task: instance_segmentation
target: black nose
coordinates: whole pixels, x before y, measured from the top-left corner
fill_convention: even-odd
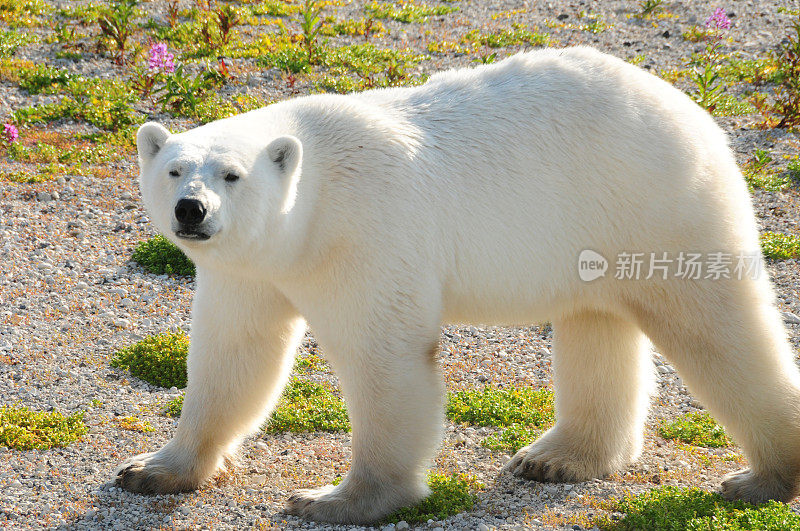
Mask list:
[[[202,222],[206,214],[206,210],[202,203],[195,199],[179,199],[175,208],[175,216],[178,222],[188,225],[196,225]]]

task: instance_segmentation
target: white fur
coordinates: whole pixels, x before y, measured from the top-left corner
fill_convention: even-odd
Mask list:
[[[368,522],[425,495],[424,471],[437,446],[443,421],[443,386],[432,359],[443,322],[513,324],[554,321],[557,425],[510,461],[509,470],[534,479],[581,481],[626,467],[640,452],[649,378],[648,338],[672,360],[689,386],[745,449],[753,471],[730,478],[723,490],[730,498],[788,500],[797,493],[800,456],[800,379],[767,280],[616,280],[610,275],[587,284],[577,274],[577,256],[590,248],[611,259],[621,251],[760,252],[750,197],[721,130],[705,112],[668,84],[622,61],[585,47],[520,54],[496,64],[436,74],[422,87],[302,97],[172,136],[155,124],[143,125],[139,135],[142,198],[159,230],[176,242],[198,265],[198,290],[194,305],[187,396],[175,439],[159,452],[135,458],[120,468],[120,483],[133,490],[161,492],[195,487],[215,472],[245,434],[254,429],[269,411],[286,380],[298,341],[308,321],[341,381],[353,427],[353,464],[342,485],[298,493],[290,501],[289,510],[318,521]],[[200,199],[207,208],[207,242],[176,238],[173,211],[178,198]],[[223,180],[232,171],[241,177],[234,183]]]

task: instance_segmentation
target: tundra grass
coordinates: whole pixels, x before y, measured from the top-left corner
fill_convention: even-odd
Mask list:
[[[285,389],[271,416],[264,425],[264,432],[273,434],[284,433],[304,433],[321,431],[332,432],[350,431],[350,425],[344,402],[333,391],[331,387],[295,377],[293,377]],[[182,395],[173,399],[166,404],[164,412],[166,416],[179,417],[184,399]]]
[[[702,412],[698,413],[688,413],[674,420],[662,422],[659,428],[659,435],[664,438],[678,440],[696,446],[711,448],[727,447],[732,444],[731,439],[725,434],[724,429],[707,413]]]
[[[131,259],[140,265],[147,271],[154,274],[174,274],[186,276],[192,276],[196,273],[194,265],[176,245],[161,235],[157,235],[152,238],[138,244],[132,254]]]
[[[476,29],[469,32],[462,37],[462,44],[467,44],[474,43],[492,48],[498,48],[516,45],[547,46],[550,42],[549,34],[533,32],[524,25],[518,23],[514,23],[511,28],[502,29],[492,33],[481,33]]]
[[[604,531],[621,531],[650,530],[654,531],[711,530],[742,531],[746,530],[779,531],[800,530],[800,515],[794,513],[788,505],[773,501],[757,506],[740,501],[730,502],[723,499],[719,494],[706,492],[696,488],[682,488],[667,486],[648,491],[638,495],[603,503],[601,508],[617,513],[624,513],[621,517],[604,515],[594,520],[594,524]]]
[[[269,433],[281,433],[285,432],[298,433],[321,431],[350,431],[350,425],[344,402],[334,394],[332,389],[325,385],[294,377],[289,383],[265,427],[265,431]]]
[[[371,2],[364,7],[365,12],[372,18],[381,19],[390,19],[406,23],[423,23],[427,21],[430,16],[437,16],[446,15],[458,10],[457,6],[433,6],[415,3],[413,0],[401,0],[398,2]]]
[[[767,232],[760,235],[760,240],[763,253],[767,258],[778,260],[783,260],[796,258],[800,258],[800,236],[771,232]]]
[[[543,431],[555,423],[554,400],[552,392],[546,389],[535,389],[522,387],[502,389],[491,387],[487,387],[482,390],[467,390],[450,394],[447,406],[447,415],[453,422],[488,427],[504,428],[501,433],[487,437],[481,444],[492,450],[514,452],[529,444]]]
[[[49,412],[37,412],[24,407],[2,406],[0,410],[0,446],[18,450],[44,450],[54,447],[63,447],[81,438],[88,430],[83,421],[83,411],[66,417],[57,411]]]
[[[481,491],[485,487],[473,477],[463,474],[454,474],[448,475],[434,472],[429,475],[428,482],[431,492],[429,496],[415,506],[401,508],[387,517],[385,521],[392,523],[403,521],[409,524],[425,523],[429,520],[442,520],[459,513],[471,510],[477,501],[476,491]]]
[[[187,380],[186,360],[188,355],[189,339],[185,334],[180,332],[161,334],[150,336],[131,346],[122,349],[111,360],[111,367],[128,369],[132,375],[154,385],[167,388],[173,387],[182,388],[186,386]]]
[[[765,150],[758,149],[753,152],[751,157],[742,167],[742,172],[750,190],[759,189],[770,191],[781,191],[790,187],[793,183],[791,167],[788,175],[782,175],[772,164],[773,160],[771,155]]]

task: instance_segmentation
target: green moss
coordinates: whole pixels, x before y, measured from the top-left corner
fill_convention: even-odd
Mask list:
[[[172,387],[182,388],[186,386],[187,380],[187,358],[189,346],[189,338],[182,332],[176,333],[167,333],[150,336],[135,344],[119,351],[111,360],[111,367],[128,369],[132,375],[154,385],[167,388]]]
[[[664,421],[659,428],[659,435],[666,439],[673,439],[697,446],[713,448],[731,446],[731,440],[725,433],[723,428],[707,413],[688,413],[672,421]]]
[[[400,0],[397,2],[388,3],[382,2],[372,2],[364,6],[365,12],[371,17],[379,19],[391,19],[407,23],[417,22],[418,23],[426,22],[429,16],[439,16],[448,14],[458,10],[456,6],[433,6],[421,4],[417,4],[412,0]]]
[[[36,412],[24,407],[17,407],[5,406],[0,408],[0,445],[13,449],[24,450],[36,449],[43,450],[53,447],[62,447],[81,438],[88,431],[83,421],[83,413],[79,412],[69,416],[56,412]]]
[[[796,258],[800,257],[800,237],[795,235],[790,235],[773,232],[766,232],[760,236],[760,240],[763,253],[767,258],[782,260]]]
[[[480,426],[506,428],[501,434],[489,437],[481,443],[495,451],[515,451],[528,444],[540,433],[551,426],[555,422],[553,396],[552,392],[546,389],[516,388],[502,389],[487,387],[482,390],[468,390],[450,394],[447,406],[447,416],[454,422]]]
[[[623,512],[624,516],[616,521],[608,516],[603,516],[595,520],[595,524],[604,531],[629,531],[639,530],[668,531],[743,530],[784,531],[800,529],[800,516],[793,512],[788,505],[772,501],[760,506],[754,506],[741,501],[731,502],[726,501],[718,494],[705,492],[696,488],[686,489],[668,486],[605,504],[603,508],[610,511]]]
[[[318,431],[350,431],[350,426],[344,402],[327,386],[294,377],[289,383],[269,420],[264,430],[270,433],[281,433],[285,432],[300,433]]]
[[[405,521],[410,524],[423,523],[430,519],[437,520],[442,520],[456,514],[471,510],[478,499],[474,492],[484,489],[484,485],[475,480],[475,478],[464,474],[455,474],[449,475],[438,473],[431,473],[428,480],[431,490],[431,494],[417,505],[399,509],[387,517],[385,521],[394,523]]]
[[[139,243],[133,251],[131,259],[142,266],[147,271],[154,274],[174,274],[188,276],[193,276],[195,272],[194,265],[182,251],[170,241],[161,235],[157,235],[149,240]]]

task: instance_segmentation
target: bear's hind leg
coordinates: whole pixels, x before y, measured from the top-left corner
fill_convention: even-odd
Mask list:
[[[518,451],[503,469],[518,476],[539,481],[576,482],[606,475],[624,468],[639,455],[642,443],[642,432],[649,402],[649,384],[652,380],[652,367],[648,353],[649,343],[636,325],[610,314],[591,311],[586,311],[554,321],[553,370],[557,424],[532,444]]]
[[[756,280],[716,280],[694,285],[689,293],[666,305],[675,311],[654,315],[646,310],[664,301],[637,305],[643,327],[661,353],[671,360],[691,391],[726,429],[748,458],[750,469],[730,475],[722,484],[722,493],[726,498],[758,503],[772,499],[787,502],[797,495],[800,487],[800,377],[779,313],[772,303],[771,289],[766,278]]]

